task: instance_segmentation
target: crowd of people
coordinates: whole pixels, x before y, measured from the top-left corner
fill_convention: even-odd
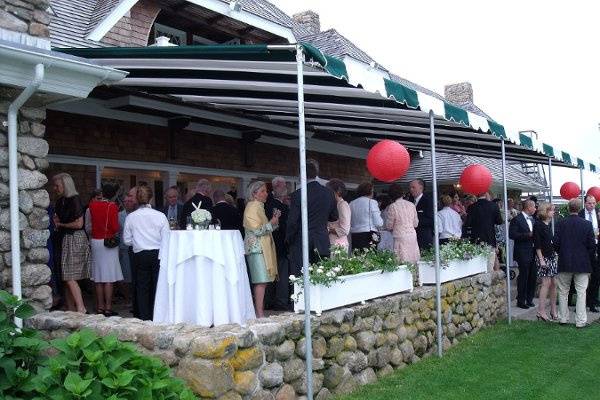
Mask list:
[[[292,310],[289,275],[302,275],[301,199],[299,190],[290,193],[285,178],[275,177],[271,182],[255,181],[248,186],[245,199],[237,198],[237,193],[213,190],[209,180],[200,179],[191,197],[183,203],[178,186],[170,187],[165,194],[165,207],[158,211],[151,207],[152,189],[145,185],[133,187],[118,206],[115,202],[117,186],[106,183],[85,207],[69,174],[58,174],[52,180],[57,200],[51,213],[54,225],[53,252],[55,294],[62,295],[69,310],[86,312],[78,281],[90,278],[94,283],[96,313],[113,316],[113,294],[116,284],[125,297],[131,299],[134,316],[151,321],[160,264],[158,254],[161,243],[171,229],[185,229],[196,206],[210,211],[214,222],[224,229],[240,231],[243,237],[250,282],[253,288],[256,316],[263,317],[265,309]],[[343,181],[334,178],[325,183],[319,177],[319,166],[315,160],[307,160],[307,196],[309,261],[313,263],[329,256],[332,246],[339,246],[350,252],[374,247],[393,251],[400,262],[418,263],[423,251],[432,248],[436,218],[441,245],[453,239],[465,238],[499,250],[504,239],[505,226],[499,201],[487,192],[478,197],[444,193],[439,200],[439,212],[434,216],[434,200],[421,179],[411,181],[406,190],[398,183],[391,184],[384,194],[376,197],[373,184],[367,181],[357,186],[354,200],[347,202],[347,189]],[[598,214],[582,212],[581,227],[569,226],[570,217],[560,222],[554,238],[550,227],[555,211],[553,204],[541,203],[538,208],[535,199],[525,200],[518,211],[512,198],[508,200],[509,236],[514,242],[514,258],[519,267],[517,306],[524,308],[532,307],[538,276],[541,280],[537,318],[545,320],[566,318],[560,302],[557,310],[555,300],[558,286],[560,300],[568,280],[555,278],[558,273],[574,272],[578,304],[578,325],[584,323],[580,314],[582,289],[589,286],[581,274],[594,271],[589,287],[588,304],[594,312],[597,305],[599,279],[597,269]],[[582,262],[582,252],[573,250],[574,231],[583,231],[586,218],[592,230],[593,258],[589,240],[584,244],[589,263]],[[585,210],[594,210],[594,197],[587,197]],[[550,316],[545,310],[546,298],[550,299]],[[495,258],[494,270],[499,268],[499,257]],[[579,213],[574,202],[568,205]]]

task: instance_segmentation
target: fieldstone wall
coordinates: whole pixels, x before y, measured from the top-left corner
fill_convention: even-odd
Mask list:
[[[34,108],[27,105],[20,110],[18,117],[18,164],[19,216],[21,235],[22,294],[38,310],[42,311],[50,308],[52,303],[51,288],[47,285],[50,280],[51,272],[47,265],[49,254],[47,247],[49,219],[48,213],[49,199],[48,193],[44,188],[48,180],[44,172],[48,167],[47,155],[48,151],[48,144],[44,138],[45,132],[44,120],[46,111],[42,108]],[[8,106],[19,94],[20,90],[0,86],[0,289],[7,289],[12,292],[12,269],[9,209],[7,119]]]
[[[49,38],[49,30],[50,16],[48,12],[50,4],[50,0],[2,0],[0,3],[0,27],[9,31],[22,33],[30,35],[34,37]]]
[[[122,340],[136,343],[143,352],[157,356],[174,369],[176,375],[182,377],[201,398],[269,400],[283,400],[302,399],[306,393],[304,315],[287,314],[254,321],[247,326],[229,325],[212,328],[204,328],[180,324],[172,326],[159,326],[135,319],[107,318],[97,315],[89,316],[68,312],[54,312],[38,315],[28,322],[30,326],[42,330],[48,338],[64,337],[74,330],[86,327],[96,330],[101,335],[114,333]],[[412,292],[374,300],[362,305],[326,312],[320,317],[312,317],[314,389],[315,398],[320,400],[351,392],[362,385],[374,382],[381,377],[415,362],[436,352],[435,288],[421,287]],[[447,283],[442,286],[443,330],[443,348],[448,349],[460,340],[505,317],[505,288],[503,272],[492,272]]]

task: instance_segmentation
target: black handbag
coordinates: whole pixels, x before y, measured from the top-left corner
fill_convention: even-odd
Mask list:
[[[109,238],[104,238],[104,246],[108,248],[114,248],[120,245],[120,238],[118,233],[115,234],[115,235]],[[109,201],[107,208],[106,222],[105,231],[105,235],[108,227],[108,223],[109,213],[111,203]]]

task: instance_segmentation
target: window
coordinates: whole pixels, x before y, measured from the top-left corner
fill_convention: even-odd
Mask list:
[[[155,22],[154,27],[154,38],[159,38],[157,37],[164,36],[170,38],[170,43],[175,44],[179,46],[187,44],[187,35],[184,31],[167,26]]]

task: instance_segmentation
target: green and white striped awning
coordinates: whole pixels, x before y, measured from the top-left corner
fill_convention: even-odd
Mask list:
[[[400,83],[388,79],[367,66],[347,63],[325,55],[310,45],[303,45],[306,59],[304,69],[305,117],[307,136],[322,139],[346,140],[350,144],[368,145],[367,140],[390,139],[397,140],[412,150],[429,150],[429,110],[435,114],[436,146],[441,152],[500,158],[500,138],[506,138],[506,159],[525,162],[546,163],[550,155],[510,140],[502,125],[425,93],[414,90]],[[113,86],[138,92],[173,97],[190,105],[244,116],[214,122],[243,127],[245,121],[260,121],[262,133],[290,137],[298,125],[296,52],[276,46],[245,45],[241,46],[199,46],[124,48],[57,49],[64,52],[94,60],[99,64],[129,71],[129,76]],[[570,162],[554,157],[554,165],[574,167]]]

